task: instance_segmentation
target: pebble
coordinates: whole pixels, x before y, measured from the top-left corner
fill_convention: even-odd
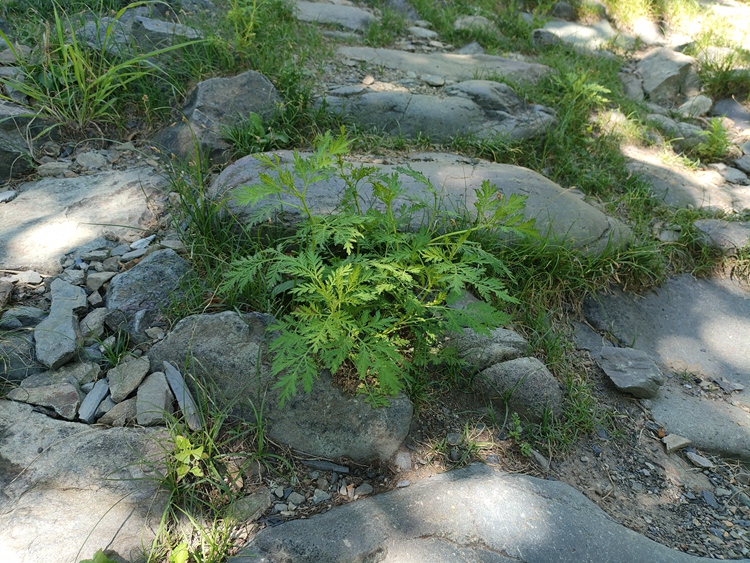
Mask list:
[[[358,496],[363,496],[368,495],[372,493],[374,489],[373,488],[369,483],[364,483],[355,489],[354,494]]]
[[[452,432],[447,434],[446,437],[447,444],[451,446],[455,446],[459,445],[462,441],[462,435],[459,433]]]
[[[297,492],[291,492],[287,498],[288,502],[289,502],[297,506],[301,505],[306,501],[305,496]]]
[[[692,443],[690,440],[684,437],[674,434],[670,434],[661,439],[665,445],[667,453],[672,453],[678,450],[688,446]]]
[[[716,487],[714,491],[715,496],[720,497],[726,497],[731,495],[730,491],[722,487]]]
[[[398,481],[396,485],[397,488],[404,488],[409,486],[410,485],[410,481],[408,480],[400,480],[402,481]]]
[[[718,509],[719,506],[713,494],[709,491],[703,491],[702,496],[703,500],[713,509]]]
[[[142,248],[134,250],[127,252],[121,256],[121,262],[127,262],[139,258],[143,256],[147,253],[148,249],[146,248]]]
[[[347,467],[323,460],[302,460],[302,464],[313,469],[316,469],[320,471],[334,471],[338,473],[349,474],[349,468]],[[310,477],[317,479],[317,475],[314,477],[311,476],[316,472],[312,472]]]

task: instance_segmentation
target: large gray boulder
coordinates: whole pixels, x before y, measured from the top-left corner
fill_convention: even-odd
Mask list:
[[[425,136],[434,142],[445,143],[458,136],[466,135],[481,139],[501,137],[513,140],[519,140],[541,135],[556,123],[553,110],[542,106],[525,104],[508,85],[488,80],[472,80],[452,85],[444,90],[445,96],[413,94],[405,89],[401,91],[380,91],[366,86],[351,95],[326,95],[320,101],[328,111],[341,115],[361,128],[409,138]]]
[[[267,119],[282,100],[273,84],[263,75],[255,71],[247,71],[233,77],[212,78],[198,83],[189,95],[182,111],[183,119],[163,130],[153,139],[156,145],[182,159],[194,157],[196,146],[208,155],[213,162],[221,163],[227,160],[230,146],[222,137],[222,129],[237,124],[254,112]]]
[[[413,72],[419,75],[429,75],[440,76],[457,82],[471,80],[480,77],[496,75],[517,81],[535,83],[551,72],[550,68],[544,65],[484,54],[424,53],[411,53],[404,51],[363,47],[345,46],[338,49],[337,53],[342,58],[360,62],[369,67],[384,67],[405,72]]]
[[[143,310],[158,314],[167,308],[184,295],[183,283],[187,283],[195,275],[189,263],[171,249],[164,249],[153,252],[131,269],[117,275],[112,279],[106,291],[105,304],[107,308],[120,310],[131,318],[138,312]]]
[[[61,272],[60,259],[71,249],[107,233],[132,241],[142,237],[142,229],[152,226],[154,216],[148,204],[159,200],[167,181],[151,167],[147,166],[118,171],[110,171],[67,179],[50,178],[23,184],[20,194],[12,202],[0,205],[0,268],[15,270],[35,270],[41,273],[53,274]]]
[[[496,186],[497,192],[507,196],[513,194],[526,196],[525,217],[536,220],[536,229],[547,238],[564,243],[591,254],[597,254],[608,247],[621,248],[627,245],[631,236],[630,230],[619,221],[607,216],[572,193],[531,170],[515,166],[465,158],[443,153],[420,153],[401,163],[423,173],[438,191],[445,209],[473,211],[476,198],[474,191],[485,180]],[[237,206],[232,192],[235,188],[259,183],[261,173],[269,172],[252,155],[241,159],[226,168],[210,187],[210,194],[217,198],[227,198],[231,210],[241,216],[253,210]],[[311,184],[307,193],[308,202],[314,213],[329,213],[335,209],[345,188],[345,181],[336,178]],[[408,197],[429,197],[427,189],[411,177],[401,176]],[[287,150],[274,153],[280,157],[282,164],[291,165],[293,154]],[[379,171],[388,174],[396,173],[396,165],[376,165]],[[361,194],[366,201],[371,199],[371,186],[362,185]],[[294,210],[286,210],[286,217],[294,219]]]
[[[413,407],[406,397],[400,395],[390,400],[390,406],[375,409],[359,397],[351,397],[332,385],[330,376],[323,371],[310,394],[300,392],[280,408],[278,391],[272,387],[275,381],[271,378],[265,348],[268,317],[260,314],[240,315],[232,311],[215,314],[194,315],[179,322],[164,340],[153,346],[149,352],[152,365],[158,367],[165,361],[173,363],[184,373],[199,378],[210,390],[220,406],[232,409],[235,414],[253,422],[262,405],[268,424],[266,432],[268,437],[311,455],[332,458],[344,457],[363,462],[389,459],[396,451],[408,432]]]
[[[696,62],[694,58],[664,47],[658,47],[648,52],[638,63],[637,69],[643,80],[643,89],[653,103],[672,105],[680,96],[694,96],[700,93],[701,84],[696,71]]]
[[[168,496],[160,491],[154,478],[159,471],[164,472],[162,443],[167,437],[164,431],[119,428],[106,430],[53,419],[32,411],[32,406],[0,400],[0,512],[3,524],[0,528],[0,550],[6,563],[35,563],[45,561],[72,563],[91,557],[98,549],[110,550],[127,561],[144,561],[143,552],[153,541]]]
[[[664,563],[684,563],[707,561],[660,545],[615,522],[602,510],[580,493],[564,483],[496,472],[486,466],[476,464],[465,468],[441,474],[406,488],[336,507],[324,514],[288,522],[261,530],[238,555],[229,558],[228,563],[252,563],[258,561],[313,563],[344,561],[380,561],[394,563],[435,561],[458,561],[508,563],[576,563],[589,562],[630,563],[648,561]]]

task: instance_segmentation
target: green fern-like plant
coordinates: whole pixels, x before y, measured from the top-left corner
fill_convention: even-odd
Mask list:
[[[320,370],[354,372],[369,397],[395,395],[410,379],[412,370],[438,360],[434,353],[444,331],[470,327],[483,333],[508,321],[505,314],[491,304],[516,302],[506,291],[502,280],[510,275],[503,263],[471,238],[481,231],[499,231],[533,235],[533,224],[523,218],[524,200],[518,196],[503,197],[487,181],[478,189],[473,218],[440,214],[438,195],[425,175],[408,168],[388,176],[370,168],[352,170],[343,160],[349,143],[343,134],[335,138],[328,133],[317,139],[315,152],[306,158],[296,152],[290,168],[268,154],[257,157],[270,171],[261,175],[260,184],[242,188],[238,196],[239,203],[257,206],[253,221],[262,224],[270,211],[260,204],[274,198],[303,218],[292,235],[233,263],[221,289],[227,293],[254,287],[261,276],[274,297],[285,303],[287,312],[270,328],[278,334],[269,346],[273,355],[272,372],[277,378],[282,403],[296,393],[299,385],[309,392]],[[336,175],[347,185],[339,210],[326,216],[313,213],[306,196],[311,185]],[[422,183],[433,202],[409,200],[400,179],[405,174]],[[450,307],[468,288],[484,300],[465,309]],[[362,186],[370,184],[371,196],[364,198]]]

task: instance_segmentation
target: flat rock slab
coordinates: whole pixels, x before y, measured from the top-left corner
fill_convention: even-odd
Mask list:
[[[675,381],[663,387],[657,397],[651,400],[653,419],[670,433],[678,434],[690,440],[693,446],[700,450],[726,457],[750,461],[750,415],[744,410],[723,401],[718,401],[692,396]]]
[[[371,25],[377,21],[377,18],[369,12],[355,6],[327,3],[299,1],[294,3],[294,9],[296,17],[301,21],[316,23],[335,24],[354,31],[365,31]]]
[[[674,374],[692,374],[738,382],[744,385],[746,390],[732,396],[750,407],[750,356],[748,352],[750,339],[750,289],[731,280],[714,278],[698,280],[686,274],[671,278],[661,288],[642,296],[617,292],[585,300],[584,314],[593,327],[601,331],[609,331],[622,345],[640,349],[656,360],[661,367]],[[674,433],[687,435],[675,429],[669,429]]]
[[[741,130],[750,129],[750,112],[740,103],[733,99],[724,99],[716,102],[713,109],[712,114],[716,116],[725,116],[732,120],[737,128]]]
[[[337,52],[340,57],[363,62],[370,66],[381,66],[406,72],[411,71],[419,75],[438,75],[457,82],[466,80],[491,78],[495,75],[523,82],[536,82],[552,71],[549,67],[540,64],[524,62],[491,55],[479,54],[474,55],[441,53],[418,54],[395,50],[364,47],[340,47]]]
[[[666,563],[709,561],[669,549],[618,524],[580,493],[564,483],[496,472],[479,464],[426,479],[410,487],[337,507],[324,514],[289,522],[262,530],[240,554],[229,559],[229,563],[284,562],[384,561],[389,562],[458,561],[549,563],[573,563],[590,562],[629,563],[647,561]]]
[[[165,506],[166,495],[160,494],[154,481],[144,478],[149,468],[140,462],[150,460],[155,468],[161,467],[161,448],[158,441],[166,439],[163,431],[136,429],[102,429],[53,419],[33,411],[29,405],[0,400],[0,515],[0,551],[4,563],[35,563],[45,561],[72,563],[91,557],[98,549],[111,549],[128,561],[139,561],[142,547],[150,545]]]
[[[634,38],[615,30],[605,18],[592,25],[588,26],[573,22],[559,21],[554,20],[546,23],[541,31],[552,35],[561,41],[570,44],[578,49],[589,51],[601,50],[611,44],[626,48],[631,47],[635,42]],[[540,36],[536,30],[534,33],[535,39],[545,42],[545,38]]]
[[[694,222],[694,226],[704,234],[705,240],[709,245],[720,250],[731,253],[749,245],[750,243],[750,222],[733,222],[717,219],[699,219]]]
[[[598,254],[610,244],[615,248],[626,246],[631,236],[628,228],[539,174],[525,168],[440,153],[419,153],[402,163],[424,174],[443,198],[443,205],[448,209],[462,209],[473,210],[476,197],[474,191],[486,180],[495,185],[499,193],[506,195],[516,194],[526,196],[526,217],[535,219],[537,231],[551,239],[561,241],[592,254]],[[260,183],[260,174],[268,172],[264,166],[251,155],[237,161],[224,170],[211,187],[212,197],[229,197],[231,210],[240,215],[252,210],[234,205],[232,190],[238,187]],[[329,213],[335,209],[345,188],[344,180],[334,179],[312,184],[307,191],[308,203],[315,213]],[[401,179],[408,197],[427,197],[426,187],[410,177],[402,175]],[[291,165],[293,153],[289,151],[278,151],[282,164]],[[388,175],[396,172],[396,165],[377,165],[379,170]],[[366,201],[371,199],[370,186],[363,182],[360,193]]]
[[[41,273],[53,274],[61,271],[60,259],[71,249],[108,232],[129,240],[137,240],[143,233],[134,229],[145,225],[152,217],[147,204],[147,198],[156,195],[167,182],[150,167],[140,167],[121,171],[110,171],[68,179],[49,178],[20,185],[20,195],[11,202],[0,206],[0,268],[15,270],[35,270]]]
[[[602,369],[620,391],[629,393],[640,398],[651,398],[655,396],[665,380],[659,368],[647,354],[640,350],[629,348],[620,348],[604,345],[601,350],[597,361]]]
[[[628,160],[626,166],[632,172],[638,174],[650,184],[653,195],[667,205],[671,207],[681,208],[686,207],[711,211],[721,211],[730,212],[734,211],[735,199],[732,195],[723,185],[724,181],[722,175],[713,170],[693,172],[674,166],[669,166],[660,161],[652,153],[632,147],[627,147],[624,152]]]
[[[353,95],[343,96],[327,95],[322,99],[328,112],[338,114],[362,128],[408,138],[425,136],[434,142],[445,143],[457,136],[468,135],[480,139],[500,137],[513,140],[521,140],[541,135],[550,129],[556,122],[553,110],[542,106],[525,104],[507,85],[491,81],[472,80],[456,84],[445,89],[445,96],[414,94],[408,91],[379,91],[372,88],[365,88]]]

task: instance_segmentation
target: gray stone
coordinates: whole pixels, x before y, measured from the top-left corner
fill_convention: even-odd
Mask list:
[[[356,488],[354,491],[355,496],[360,496],[360,497],[369,495],[373,492],[374,488],[370,484],[365,482]]]
[[[713,102],[710,98],[704,95],[699,95],[690,98],[677,108],[677,112],[687,117],[695,118],[706,115],[712,109]]]
[[[424,480],[409,487],[334,508],[324,514],[288,522],[261,530],[239,555],[229,558],[228,563],[250,563],[254,561],[294,561],[298,563],[329,561],[361,561],[378,560],[392,563],[418,561],[476,561],[506,563],[521,561],[532,563],[579,563],[584,561],[686,563],[702,560],[693,556],[670,549],[618,524],[603,511],[577,491],[562,482],[541,480],[533,477],[496,472],[487,466],[476,464]]]
[[[301,392],[289,399],[283,407],[279,407],[276,400],[267,409],[268,426],[267,435],[272,439],[288,445],[297,450],[313,455],[328,458],[346,457],[358,462],[385,461],[391,458],[407,435],[413,412],[412,404],[403,394],[390,398],[387,407],[374,408],[361,397],[348,395],[332,385],[330,373],[322,371],[309,394]],[[322,426],[320,420],[328,421]]]
[[[91,424],[96,420],[96,415],[101,403],[109,393],[109,387],[107,379],[101,379],[95,383],[93,389],[86,394],[78,410],[78,418],[84,422]]]
[[[349,5],[330,4],[315,2],[310,2],[298,0],[294,4],[295,14],[298,19],[302,21],[314,23],[322,23],[338,25],[347,29],[355,31],[365,31],[378,20],[371,13],[357,7]]]
[[[165,249],[151,253],[134,267],[112,278],[106,292],[105,301],[106,307],[122,311],[131,317],[141,310],[146,310],[157,313],[169,307],[175,300],[179,300],[183,294],[182,284],[195,275],[188,263],[171,249]]]
[[[712,247],[722,251],[731,253],[743,248],[750,244],[750,224],[747,222],[731,222],[719,219],[699,219],[694,222],[694,226],[703,234],[704,241]]]
[[[17,306],[4,312],[0,320],[0,329],[5,330],[11,330],[25,328],[32,328],[39,324],[46,316],[47,312],[35,307],[29,306]]]
[[[235,501],[228,507],[228,515],[240,522],[247,523],[255,521],[271,506],[271,497],[270,490],[264,486],[258,489],[249,495]]]
[[[649,356],[640,350],[629,348],[620,348],[609,346],[603,346],[600,353],[599,365],[620,391],[629,393],[640,398],[653,398],[665,381],[664,377],[659,368]]]
[[[63,308],[67,310],[70,310],[76,314],[81,314],[86,312],[88,308],[87,297],[85,292],[82,288],[73,285],[58,278],[53,280],[50,286],[51,292],[51,310]]]
[[[121,427],[134,422],[136,417],[136,398],[134,397],[115,404],[97,420],[99,424],[116,427]]]
[[[669,140],[677,150],[684,150],[696,147],[699,144],[704,141],[705,134],[701,128],[695,125],[688,123],[676,121],[664,115],[655,113],[647,115],[647,119],[656,125],[669,136]]]
[[[504,195],[516,194],[526,196],[525,214],[528,219],[534,219],[537,230],[549,238],[566,244],[590,254],[597,254],[607,248],[621,248],[627,244],[631,235],[629,229],[619,222],[605,215],[573,194],[535,172],[515,166],[468,159],[441,153],[420,153],[404,164],[425,175],[432,185],[439,188],[446,209],[473,209],[476,198],[474,191],[486,180]],[[238,206],[234,200],[232,190],[236,187],[260,183],[260,174],[269,172],[256,158],[249,156],[241,159],[226,168],[213,183],[209,192],[213,197],[226,198],[230,209],[240,217],[257,209]],[[316,213],[328,213],[337,207],[345,183],[337,177],[310,185],[307,194],[308,202]],[[408,197],[425,198],[428,194],[424,185],[409,177],[400,176]],[[293,157],[290,151],[277,151],[283,165],[289,165]],[[389,175],[397,171],[394,165],[379,165],[376,170]],[[370,185],[361,185],[361,194],[366,201],[371,197]],[[287,208],[285,217],[294,221],[294,210]]]
[[[439,36],[437,32],[422,27],[416,26],[412,26],[407,28],[407,30],[410,35],[419,39],[424,39],[428,40],[433,39],[437,39]]]
[[[532,357],[524,357],[495,364],[479,373],[475,381],[476,390],[489,398],[501,411],[507,408],[532,421],[538,421],[546,418],[546,412],[558,417],[562,416],[563,397],[560,385],[542,362]]]
[[[717,101],[713,108],[712,114],[716,116],[723,116],[732,120],[737,128],[741,130],[750,129],[750,112],[741,104],[734,99],[730,98]]]
[[[86,276],[86,271],[80,269],[66,268],[62,273],[59,278],[66,282],[70,283],[72,285],[84,285]]]
[[[455,54],[467,55],[471,55],[484,54],[485,52],[484,48],[476,41],[472,41],[459,49],[455,50]]]
[[[497,26],[490,20],[484,16],[470,15],[464,15],[466,16],[461,16],[454,21],[454,29],[458,31],[463,30],[475,30],[498,33]]]
[[[64,366],[57,370],[45,374],[56,378],[62,381],[71,379],[80,385],[92,382],[97,379],[101,371],[98,364],[88,361],[79,361]]]
[[[180,409],[189,428],[193,430],[201,430],[202,424],[195,401],[184,379],[179,371],[166,361],[163,360],[164,372],[171,390],[178,403]]]
[[[156,200],[165,180],[150,167],[138,167],[120,171],[108,171],[72,179],[48,179],[26,183],[23,190],[10,207],[0,205],[0,268],[21,270],[32,269],[51,274],[61,272],[60,260],[70,249],[107,232],[131,241],[140,236],[138,229],[154,218],[146,202]]]
[[[594,52],[602,50],[612,44],[628,49],[634,43],[634,39],[628,35],[614,29],[607,20],[601,20],[589,26],[572,22],[558,21],[553,20],[546,23],[539,34],[536,29],[532,35],[532,40],[546,45],[558,42],[568,43],[577,49],[587,52]],[[555,40],[549,36],[554,36]]]
[[[690,440],[682,436],[674,434],[669,434],[661,439],[664,444],[668,454],[673,453],[690,445],[691,445]]]
[[[0,182],[4,182],[10,179],[19,177],[31,170],[31,160],[28,146],[26,142],[26,135],[28,131],[30,122],[28,110],[21,106],[5,100],[0,100]]]
[[[252,112],[259,114],[263,119],[270,117],[277,104],[282,101],[273,84],[263,74],[250,70],[233,77],[223,78],[211,78],[198,83],[189,95],[182,111],[186,121],[180,121],[161,131],[153,141],[168,152],[182,159],[193,158],[196,142],[202,151],[207,151],[211,160],[217,163],[224,163],[228,157],[229,145],[222,137],[222,127],[237,124],[238,120],[245,118]]]
[[[92,151],[88,151],[78,154],[76,157],[76,163],[85,169],[96,170],[107,167],[108,162],[106,157],[98,152]]]
[[[735,166],[745,173],[750,174],[750,155],[745,155],[740,158],[734,160]]]
[[[575,10],[569,3],[565,2],[555,2],[552,6],[551,11],[551,15],[554,17],[570,21],[574,21],[576,18],[576,14]]]
[[[0,379],[4,379],[12,382],[19,382],[30,375],[41,372],[46,368],[37,362],[35,358],[35,346],[32,338],[28,334],[10,332],[3,335],[0,341]]]
[[[391,399],[389,407],[374,409],[360,397],[352,397],[332,386],[330,374],[322,372],[310,393],[300,393],[287,401],[283,408],[279,407],[277,390],[273,390],[264,348],[267,317],[257,314],[241,316],[233,312],[191,316],[179,322],[164,340],[154,345],[148,353],[153,365],[160,366],[165,361],[181,366],[214,390],[214,399],[223,406],[232,408],[234,413],[250,420],[256,420],[252,404],[259,405],[259,394],[268,389],[265,405],[268,424],[267,434],[270,438],[312,455],[327,458],[347,457],[359,461],[387,460],[393,455],[407,434],[412,414],[412,405],[403,394]]]
[[[642,101],[644,98],[644,94],[641,80],[633,74],[620,72],[618,76],[623,85],[624,93],[628,99],[636,101]]]
[[[708,459],[692,451],[685,452],[685,454],[692,464],[702,469],[710,469],[714,467],[714,464]]]
[[[137,389],[149,371],[150,365],[148,358],[133,358],[109,370],[108,375],[112,400],[116,403],[124,401],[131,393]]]
[[[674,102],[679,95],[691,96],[699,94],[701,84],[695,68],[695,59],[681,53],[676,52],[664,47],[658,47],[648,52],[638,63],[637,68],[643,80],[643,88],[651,101],[661,104],[669,104]]]
[[[107,396],[99,405],[94,415],[95,419],[98,419],[105,414],[114,408],[117,405],[112,401],[111,397]]]
[[[636,174],[649,183],[652,194],[667,206],[678,208],[689,208],[728,212],[734,210],[734,200],[732,196],[724,187],[724,178],[714,170],[704,170],[693,172],[676,167],[669,167],[651,158],[641,151],[633,148],[627,151],[628,161],[626,165],[629,171]]]
[[[411,459],[411,455],[409,451],[405,449],[400,449],[396,454],[393,459],[393,463],[395,467],[398,472],[406,472],[411,470],[412,466]]]
[[[35,351],[36,357],[39,362],[53,369],[59,368],[73,358],[82,342],[78,320],[72,310],[66,307],[57,307],[53,306],[47,318],[34,328]]]
[[[312,499],[312,503],[315,504],[329,500],[331,496],[330,494],[320,489],[316,488],[315,487]]]
[[[665,38],[661,28],[658,23],[647,17],[642,17],[636,19],[632,24],[633,35],[643,43],[646,45],[659,45],[664,44]]]
[[[85,345],[91,344],[99,339],[103,336],[105,328],[105,320],[110,311],[105,308],[99,308],[91,311],[80,323],[80,329]]]
[[[369,67],[381,66],[406,72],[411,71],[417,75],[428,74],[440,75],[457,82],[475,79],[479,77],[496,75],[517,81],[535,83],[552,71],[548,66],[533,63],[529,63],[491,55],[466,55],[450,53],[410,53],[403,51],[365,47],[340,47],[337,51],[339,57],[363,62]]]
[[[163,372],[154,372],[144,379],[137,391],[136,412],[136,420],[139,425],[146,426],[152,426],[165,423],[168,418],[174,411],[173,405],[174,399],[165,375]]]
[[[293,491],[294,492],[290,493],[287,499],[290,502],[298,506],[302,505],[306,500],[305,496],[297,492]]]
[[[16,280],[19,284],[32,285],[40,284],[43,280],[42,276],[37,272],[33,270],[26,270],[15,274]]]
[[[153,50],[165,48],[176,44],[191,40],[201,39],[203,35],[201,32],[191,27],[173,22],[158,20],[142,16],[135,16],[131,31],[133,38],[142,49],[149,50]]]
[[[148,247],[152,243],[156,236],[155,234],[137,240],[130,244],[130,248],[134,250]]]
[[[86,282],[86,286],[91,292],[97,291],[107,282],[113,278],[117,274],[114,272],[104,271],[102,272],[92,272],[87,275]]]
[[[8,203],[14,200],[18,196],[18,191],[14,190],[7,190],[0,192],[0,203]]]
[[[445,97],[396,91],[373,91],[365,88],[360,94],[343,97],[328,95],[319,101],[329,112],[340,115],[362,128],[410,138],[425,136],[436,142],[447,142],[454,137],[467,134],[480,139],[500,137],[518,140],[539,136],[544,133],[556,123],[553,111],[542,106],[528,105],[522,101],[508,85],[487,80],[473,80],[444,88]]]
[[[148,253],[148,248],[140,248],[127,252],[120,256],[119,260],[125,263],[140,258],[144,256]]]
[[[40,164],[37,168],[36,171],[39,176],[43,178],[52,178],[61,177],[70,170],[70,162],[54,161]]]
[[[29,405],[0,400],[0,485],[4,493],[0,496],[0,511],[3,515],[3,524],[0,528],[0,541],[6,562],[76,562],[89,557],[104,547],[127,561],[140,561],[144,556],[142,550],[153,542],[168,496],[158,489],[158,480],[149,478],[167,470],[163,461],[164,451],[160,443],[167,437],[164,432],[139,429],[102,429],[53,419],[33,412]]]
[[[472,375],[490,367],[495,364],[525,356],[531,352],[528,342],[514,331],[502,328],[496,328],[488,335],[480,335],[473,330],[466,328],[462,332],[449,335],[448,345],[456,348],[460,358],[466,361],[467,370]]]
[[[747,353],[747,344],[750,340],[750,290],[736,280],[717,278],[696,279],[685,274],[668,279],[662,287],[641,296],[626,294],[619,291],[585,300],[583,310],[586,318],[593,327],[603,332],[609,332],[621,345],[634,347],[644,351],[659,364],[663,371],[679,374],[687,373],[713,379],[722,378],[743,384],[747,390],[750,383],[750,357]],[[744,392],[733,396],[735,400],[750,407],[750,401]],[[668,427],[670,431],[692,439],[696,447],[701,447],[689,433]],[[699,416],[687,415],[698,424],[703,424]]]
[[[0,311],[4,308],[10,299],[13,289],[13,284],[8,281],[0,281]],[[0,318],[0,325],[1,327],[3,322]]]
[[[55,374],[41,373],[28,377],[22,381],[20,386],[13,389],[7,395],[9,399],[34,405],[44,406],[52,409],[60,416],[68,420],[74,420],[84,396],[77,382],[73,379],[60,377]]]

